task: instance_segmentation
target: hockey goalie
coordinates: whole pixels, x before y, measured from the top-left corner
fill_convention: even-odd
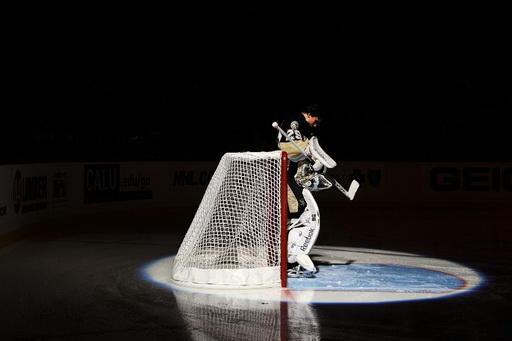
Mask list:
[[[280,150],[287,152],[288,156],[288,192],[287,196],[288,206],[288,232],[287,259],[289,267],[288,272],[288,277],[314,277],[317,270],[309,255],[312,248],[316,242],[320,228],[320,213],[312,192],[328,189],[333,185],[325,175],[327,169],[336,167],[336,162],[320,147],[317,137],[313,135],[314,130],[321,120],[317,105],[310,105],[297,115],[286,120],[280,126],[274,125],[279,131],[277,143]]]

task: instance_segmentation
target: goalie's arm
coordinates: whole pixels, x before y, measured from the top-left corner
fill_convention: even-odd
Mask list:
[[[348,191],[338,182],[333,177],[329,176],[329,180],[330,180],[334,183],[335,187],[339,189],[345,196],[352,201],[359,186],[359,184],[357,181],[353,180]],[[277,122],[273,122],[272,125],[275,128],[286,138],[286,140],[292,143],[310,162],[314,163],[314,161],[295,141],[291,140],[281,127],[279,126]]]

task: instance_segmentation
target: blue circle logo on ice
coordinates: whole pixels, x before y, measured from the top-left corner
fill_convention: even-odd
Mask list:
[[[320,265],[314,279],[306,278],[288,278],[288,288],[291,290],[320,290],[343,291],[399,292],[420,293],[441,293],[450,292],[464,287],[467,283],[464,279],[445,272],[410,266],[387,264],[352,264],[348,265]]]

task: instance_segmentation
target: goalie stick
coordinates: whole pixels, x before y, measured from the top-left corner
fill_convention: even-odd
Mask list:
[[[330,181],[332,181],[336,188],[342,192],[349,200],[353,200],[353,199],[360,184],[356,180],[352,180],[348,191],[335,179],[331,176],[323,175],[328,177]],[[314,163],[314,160],[308,155],[306,153],[296,142],[290,139],[283,129],[279,126],[277,122],[273,122],[272,125],[275,128],[290,142],[311,162]]]

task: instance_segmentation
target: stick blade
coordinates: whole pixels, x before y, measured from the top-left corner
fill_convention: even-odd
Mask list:
[[[349,188],[348,193],[347,193],[350,200],[354,200],[353,199],[360,185],[358,181],[354,180],[352,180],[352,181]]]

